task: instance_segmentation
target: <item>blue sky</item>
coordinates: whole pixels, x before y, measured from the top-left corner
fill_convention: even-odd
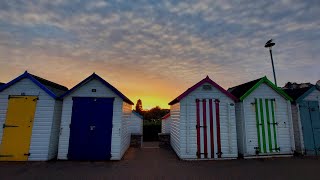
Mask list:
[[[100,75],[127,95],[135,102],[139,97],[150,107],[156,105],[163,105],[192,85],[208,75],[215,81],[226,88],[255,79],[265,75],[271,80],[273,80],[269,51],[263,47],[266,41],[273,37],[276,44],[273,51],[278,83],[281,87],[288,81],[315,83],[320,77],[320,3],[316,0],[282,0],[274,1],[246,0],[242,1],[212,0],[193,1],[145,0],[129,1],[119,0],[107,1],[99,0],[95,1],[73,0],[66,1],[58,0],[27,0],[1,0],[0,5],[0,81],[7,82],[27,70],[33,73],[62,84],[70,88],[94,72]]]

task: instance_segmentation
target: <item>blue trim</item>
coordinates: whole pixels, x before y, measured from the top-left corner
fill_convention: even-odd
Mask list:
[[[30,75],[26,70],[24,73],[16,78],[0,87],[0,92],[1,92],[6,89],[12,85],[25,78],[28,78],[30,80],[43,90],[49,95],[53,98],[55,99],[59,99],[58,98],[52,91],[47,88],[37,80]]]
[[[132,113],[141,118],[142,120],[143,118],[144,117],[137,112],[133,110],[132,109]]]
[[[96,74],[94,73],[79,83],[68,91],[59,97],[61,98],[61,99],[67,96],[72,92],[84,84],[85,84],[91,80],[93,79],[97,79],[98,80],[108,88],[116,94],[126,102],[132,105],[134,105],[134,103],[130,100],[118,90],[102,78]]]
[[[297,97],[296,102],[299,102],[304,101],[302,100],[312,92],[315,90],[317,90],[316,86],[314,86],[311,88],[303,94],[298,98]]]

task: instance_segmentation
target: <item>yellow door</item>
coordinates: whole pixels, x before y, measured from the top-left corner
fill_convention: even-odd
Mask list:
[[[3,131],[2,142],[0,146],[0,161],[27,161],[29,152],[31,137],[34,118],[37,100],[37,96],[10,96],[9,98],[7,114],[5,123],[3,125]]]

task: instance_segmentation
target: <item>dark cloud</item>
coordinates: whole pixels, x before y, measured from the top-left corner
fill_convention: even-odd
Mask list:
[[[27,61],[31,69],[33,63],[47,63],[62,58],[64,63],[54,63],[55,67],[48,70],[53,72],[60,70],[76,73],[79,69],[75,69],[73,63],[86,65],[77,67],[84,71],[90,71],[99,66],[112,77],[119,77],[123,76],[122,80],[127,80],[130,72],[141,72],[137,76],[152,80],[161,78],[177,82],[182,86],[197,81],[206,75],[210,75],[225,87],[237,84],[266,75],[272,79],[268,50],[263,47],[264,43],[271,38],[275,38],[274,57],[279,80],[282,85],[287,81],[310,81],[314,83],[320,77],[319,64],[320,47],[318,43],[320,39],[320,5],[317,1],[307,0],[255,1],[251,0],[241,1],[208,0],[196,1],[164,1],[150,0],[128,1],[115,0],[109,1],[86,1],[82,0],[66,1],[34,0],[30,1],[0,1],[0,71],[2,76],[5,68],[16,66],[23,70]]]

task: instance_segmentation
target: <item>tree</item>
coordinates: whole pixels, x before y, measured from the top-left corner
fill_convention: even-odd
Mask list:
[[[135,111],[139,113],[140,114],[141,114],[143,110],[142,106],[142,102],[139,98],[138,101],[137,100]]]

